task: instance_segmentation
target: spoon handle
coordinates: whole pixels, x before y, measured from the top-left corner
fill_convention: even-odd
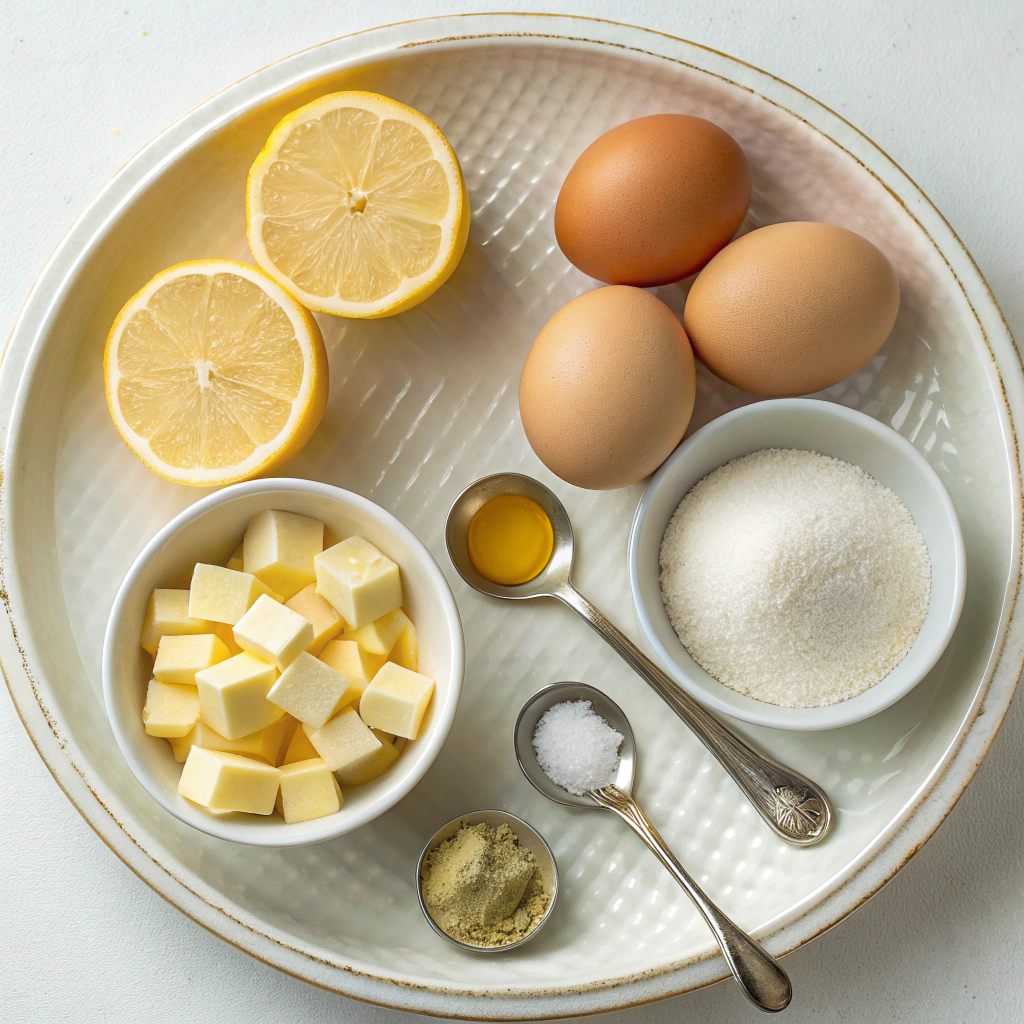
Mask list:
[[[681,865],[639,805],[626,793],[613,784],[588,793],[598,804],[613,811],[639,836],[683,888],[713,932],[734,977],[748,998],[763,1011],[776,1012],[784,1010],[791,1000],[792,990],[788,976],[778,963],[752,938],[744,932],[711,901]]]
[[[733,778],[772,830],[782,839],[794,845],[804,847],[817,843],[828,833],[832,822],[832,810],[826,794],[812,781],[755,750],[691,697],[648,658],[595,605],[568,583],[553,594],[583,617],[659,695],[710,751]]]

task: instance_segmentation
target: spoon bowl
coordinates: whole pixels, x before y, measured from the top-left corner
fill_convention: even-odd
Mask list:
[[[522,770],[532,785],[545,796],[553,801],[567,805],[594,809],[594,801],[588,794],[576,795],[561,788],[548,777],[538,763],[533,743],[533,737],[540,719],[551,707],[564,702],[587,700],[591,702],[592,709],[612,728],[624,737],[619,751],[620,761],[614,784],[627,795],[631,793],[635,772],[635,740],[628,720],[619,706],[604,693],[592,686],[578,682],[557,682],[544,687],[529,698],[518,715],[514,731],[514,744],[517,759]]]
[[[457,497],[449,512],[446,524],[446,545],[452,561],[462,578],[476,590],[489,596],[514,600],[521,600],[539,597],[555,597],[568,588],[573,555],[573,531],[567,512],[555,494],[537,480],[520,474],[504,473],[481,478],[469,486]],[[480,508],[493,498],[508,494],[522,495],[536,501],[550,520],[553,532],[552,554],[543,570],[530,581],[513,587],[492,582],[478,572],[469,556],[468,537],[470,524]]]

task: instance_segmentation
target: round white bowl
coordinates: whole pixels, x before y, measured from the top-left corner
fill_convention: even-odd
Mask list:
[[[895,703],[927,675],[944,651],[958,622],[965,595],[965,551],[960,525],[952,500],[934,469],[909,441],[886,425],[858,411],[814,398],[762,401],[735,410],[704,426],[683,443],[654,475],[637,508],[630,535],[628,560],[630,585],[639,624],[668,674],[695,698],[716,711],[748,723],[782,729],[819,730],[836,728],[864,720]],[[693,660],[676,635],[665,609],[660,588],[659,551],[664,532],[679,502],[700,479],[731,460],[765,448],[812,450],[859,466],[902,499],[926,542],[933,570],[929,610],[916,641],[904,660],[884,680],[857,696],[833,705],[810,708],[779,707],[743,695],[718,682]]]
[[[263,479],[227,487],[196,502],[171,521],[146,545],[125,576],[113,605],[105,636],[102,666],[105,707],[118,744],[134,775],[156,801],[177,818],[212,836],[244,844],[275,847],[298,846],[336,837],[364,825],[400,801],[424,775],[442,746],[458,707],[464,671],[464,639],[458,608],[445,578],[424,544],[392,515],[364,497],[336,487],[304,479]],[[225,563],[242,538],[248,521],[256,512],[272,508],[303,514],[321,520],[340,539],[359,533],[400,565],[407,609],[417,628],[421,671],[435,680],[436,689],[419,737],[407,745],[393,768],[371,783],[345,791],[343,807],[334,815],[290,825],[278,817],[242,814],[212,815],[176,792],[182,766],[175,761],[169,743],[145,734],[141,715],[152,664],[139,642],[149,596],[155,587],[188,587],[195,562]]]

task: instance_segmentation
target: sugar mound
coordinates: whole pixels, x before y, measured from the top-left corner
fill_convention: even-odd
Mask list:
[[[820,707],[849,699],[881,681],[907,655],[924,622],[930,600],[931,570],[927,547],[910,514],[898,497],[857,466],[810,451],[766,449],[733,461],[706,476],[687,493],[670,520],[660,550],[662,597],[674,629],[693,659],[720,682],[755,699],[785,707]]]
[[[570,793],[579,796],[614,782],[619,763],[619,749],[624,737],[608,725],[602,717],[593,711],[591,700],[561,702],[548,709],[540,719],[534,732],[533,743],[540,767],[553,782]]]

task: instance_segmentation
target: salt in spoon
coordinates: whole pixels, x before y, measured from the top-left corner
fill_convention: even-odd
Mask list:
[[[614,812],[632,829],[655,855],[687,894],[712,931],[735,979],[747,997],[759,1008],[768,1012],[778,1012],[786,1008],[792,997],[791,983],[783,969],[754,939],[744,932],[711,901],[682,866],[646,815],[630,794],[635,772],[635,743],[629,723],[621,709],[603,692],[589,685],[575,682],[562,682],[549,685],[533,695],[522,708],[515,725],[514,742],[517,759],[523,772],[534,787],[549,799],[566,805],[590,808],[598,805]],[[544,772],[537,760],[533,739],[539,720],[548,709],[563,702],[589,700],[593,711],[623,737],[615,782],[577,797],[553,782]]]
[[[454,566],[467,583],[481,593],[501,599],[518,600],[547,597],[562,601],[587,621],[656,692],[721,763],[772,830],[787,843],[807,848],[823,839],[831,828],[833,813],[827,796],[813,781],[758,752],[691,697],[648,658],[570,582],[574,539],[569,518],[559,499],[540,482],[520,474],[506,473],[483,478],[470,485],[454,502],[446,521],[446,544]],[[525,495],[540,504],[550,520],[555,541],[550,559],[539,575],[524,584],[507,586],[490,582],[475,569],[468,552],[468,528],[477,511],[490,499],[506,494]]]

